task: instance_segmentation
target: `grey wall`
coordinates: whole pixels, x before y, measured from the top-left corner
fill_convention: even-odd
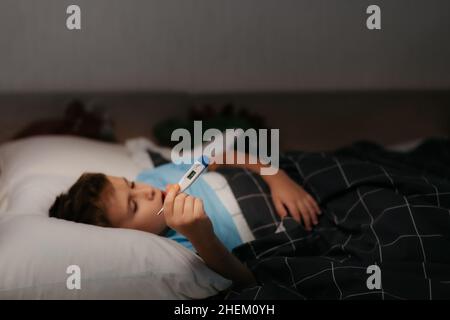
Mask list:
[[[177,90],[195,92],[306,90],[450,88],[450,2],[446,0],[326,0],[141,0],[0,0],[0,92],[59,91],[134,91]],[[365,9],[370,4],[379,4],[382,9],[382,31],[370,31],[365,28]],[[82,30],[74,32],[65,28],[66,8],[71,3],[80,5],[82,10]]]

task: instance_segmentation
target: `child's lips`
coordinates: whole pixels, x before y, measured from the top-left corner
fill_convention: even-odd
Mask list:
[[[161,192],[162,196],[162,201],[163,203],[167,194],[165,191],[163,191]]]

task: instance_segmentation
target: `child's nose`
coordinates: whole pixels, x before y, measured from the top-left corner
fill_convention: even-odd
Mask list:
[[[135,190],[135,196],[137,197],[141,197],[148,200],[153,200],[154,198],[156,193],[154,189],[150,187],[144,187]]]

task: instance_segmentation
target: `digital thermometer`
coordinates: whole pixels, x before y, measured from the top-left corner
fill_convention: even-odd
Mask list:
[[[209,163],[209,158],[206,156],[202,156],[202,157],[195,161],[193,165],[190,168],[183,176],[179,181],[178,184],[180,187],[180,193],[184,192],[184,191],[192,185],[195,181],[205,170],[208,167]],[[161,208],[157,214],[158,216],[162,213],[164,208]]]

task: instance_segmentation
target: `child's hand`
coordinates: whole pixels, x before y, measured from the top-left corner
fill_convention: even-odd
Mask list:
[[[292,217],[300,224],[303,219],[304,226],[308,231],[312,230],[312,225],[318,225],[318,215],[322,213],[318,205],[311,195],[306,192],[303,188],[294,181],[283,171],[280,170],[275,176],[272,176],[268,182],[271,192],[273,202],[279,216],[283,218],[288,215],[287,208]]]
[[[164,215],[167,226],[182,234],[191,241],[198,241],[199,238],[205,240],[214,238],[214,233],[211,221],[204,211],[202,200],[188,195],[184,193],[179,193],[179,184],[167,186],[167,194],[164,203]]]

